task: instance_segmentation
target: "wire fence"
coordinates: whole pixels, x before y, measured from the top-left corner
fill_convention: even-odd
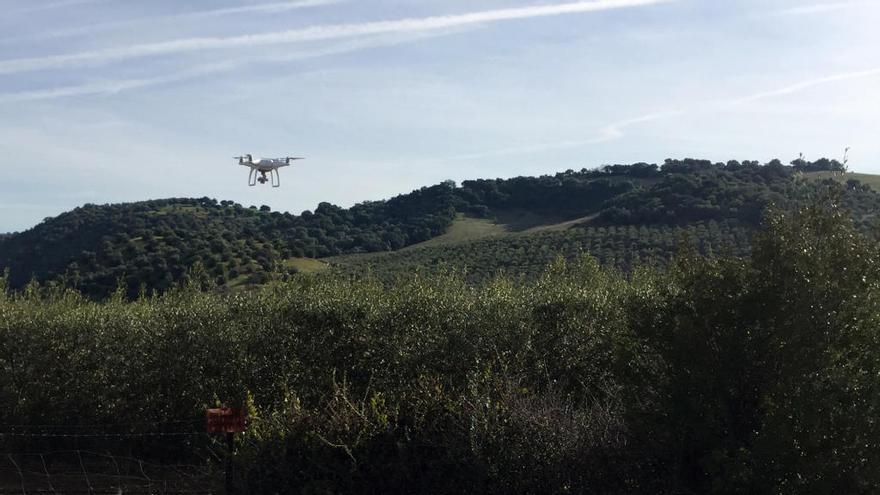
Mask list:
[[[13,494],[33,495],[38,494],[207,494],[222,493],[223,480],[222,461],[224,453],[211,450],[211,438],[203,431],[193,431],[194,422],[59,426],[55,425],[0,425],[0,447],[7,451],[0,450],[0,495]],[[190,453],[186,462],[162,462],[162,458],[166,453],[148,459],[135,452],[147,452],[139,448],[145,440],[152,446],[167,441],[178,442],[182,439],[206,446],[199,457]],[[50,445],[87,445],[89,448],[65,448],[41,450]]]

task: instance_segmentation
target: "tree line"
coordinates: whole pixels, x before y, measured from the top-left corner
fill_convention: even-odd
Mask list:
[[[823,159],[808,163],[800,158],[787,167],[777,160],[764,164],[752,161],[719,163],[685,158],[657,164],[609,165],[596,169],[570,170],[553,175],[464,181],[460,186],[448,181],[382,201],[369,201],[345,208],[322,202],[313,210],[297,215],[207,198],[181,198],[112,205],[86,205],[45,221],[29,230],[0,239],[0,269],[10,269],[9,283],[17,289],[32,281],[72,286],[93,298],[109,297],[121,283],[130,299],[140,292],[164,292],[182,280],[187,269],[199,263],[216,283],[229,289],[266,282],[285,260],[302,257],[321,258],[355,254],[396,251],[443,234],[459,213],[493,220],[515,210],[560,219],[594,217],[589,227],[644,226],[654,230],[712,223],[758,228],[763,211],[770,205],[792,209],[809,190],[811,182],[800,171],[840,170],[839,162]],[[870,228],[880,203],[880,196],[868,186],[850,178],[844,187],[844,200],[864,229]],[[530,240],[528,244],[546,246],[543,262],[557,254],[571,257],[573,240],[555,238]],[[498,242],[482,247],[498,251],[481,270],[491,274],[492,260],[504,260],[520,248]],[[594,252],[601,260],[626,260],[634,254],[625,242],[609,252]],[[632,247],[641,257],[658,243],[646,238]],[[721,248],[718,239],[700,238],[700,245]],[[484,255],[467,263],[473,268],[483,263]],[[660,258],[669,259],[669,248],[660,246]],[[740,240],[725,245],[741,253]],[[630,263],[614,261],[618,267]]]

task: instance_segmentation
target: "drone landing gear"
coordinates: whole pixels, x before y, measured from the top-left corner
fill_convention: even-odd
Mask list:
[[[272,187],[276,188],[280,187],[280,174],[278,170],[274,169],[267,172],[258,170],[255,168],[250,170],[248,181],[248,185],[252,187],[259,183],[264,185],[271,182]],[[267,178],[267,173],[270,175]]]

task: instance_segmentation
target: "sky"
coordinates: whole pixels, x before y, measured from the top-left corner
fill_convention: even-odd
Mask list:
[[[667,158],[748,159],[840,158],[849,146],[851,170],[880,174],[880,0],[221,0],[0,0],[0,156],[0,232],[20,231],[77,206],[173,197],[210,197],[300,214],[326,201],[346,207],[362,201],[382,199],[442,181],[546,174],[613,163],[660,162]],[[247,187],[248,171],[232,158],[249,152],[256,157],[303,156],[309,158],[281,171],[281,188]]]

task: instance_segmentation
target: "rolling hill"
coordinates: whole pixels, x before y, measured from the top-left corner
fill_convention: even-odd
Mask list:
[[[869,229],[880,206],[880,197],[870,185],[878,178],[862,174],[840,174],[841,165],[833,161],[780,163],[736,162],[718,163],[689,159],[655,164],[611,165],[596,169],[570,170],[547,176],[470,180],[458,185],[449,181],[386,200],[364,202],[347,209],[324,203],[300,216],[206,198],[167,199],[115,205],[86,205],[48,220],[27,231],[0,238],[0,269],[9,270],[9,286],[19,289],[33,279],[42,284],[61,284],[75,287],[91,297],[103,298],[121,286],[131,298],[141,292],[163,291],[185,279],[197,277],[206,284],[235,289],[263,283],[279,272],[363,274],[369,271],[385,279],[402,272],[453,268],[467,271],[470,281],[481,282],[501,271],[531,277],[558,256],[570,258],[588,252],[604,263],[626,270],[638,263],[666,263],[683,242],[706,254],[717,253],[746,254],[766,207],[789,208],[810,198],[820,186],[838,191],[862,228]]]
[[[501,235],[481,235],[455,242],[426,242],[397,251],[336,256],[327,259],[327,268],[346,274],[361,276],[369,273],[389,282],[397,275],[420,271],[427,273],[449,270],[462,270],[470,282],[483,283],[502,273],[533,278],[539,275],[558,257],[572,259],[584,254],[591,254],[602,263],[627,271],[640,264],[665,264],[685,244],[704,254],[728,254],[739,256],[748,254],[755,227],[734,221],[708,221],[682,225],[624,225],[563,227],[561,223],[527,232],[511,232]]]

